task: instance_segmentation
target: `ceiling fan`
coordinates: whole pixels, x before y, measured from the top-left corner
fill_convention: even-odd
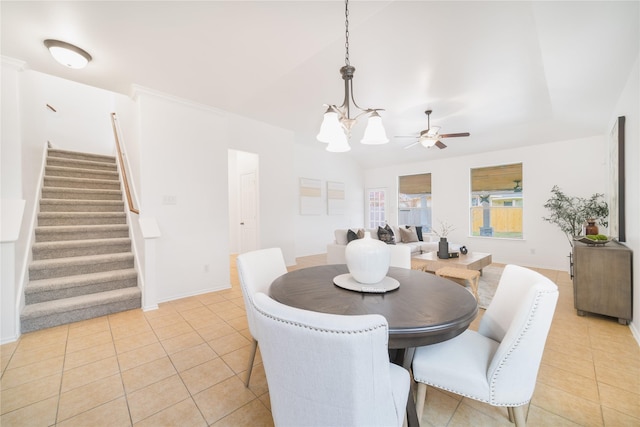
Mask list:
[[[432,127],[430,125],[430,116],[433,110],[426,110],[425,113],[428,119],[428,126],[426,130],[422,130],[418,136],[417,141],[404,147],[406,149],[410,148],[418,144],[420,144],[426,148],[430,148],[436,146],[441,149],[448,147],[439,140],[443,138],[462,137],[470,136],[470,132],[443,134],[439,134],[440,127],[436,126]],[[401,136],[405,138],[410,136]],[[409,137],[414,138],[414,135]]]

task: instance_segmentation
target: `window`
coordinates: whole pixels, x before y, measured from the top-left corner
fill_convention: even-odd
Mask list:
[[[377,189],[368,189],[367,196],[368,228],[376,228],[380,226],[384,227],[386,223],[386,189],[382,188]]]
[[[427,173],[399,177],[398,224],[403,225],[409,225],[422,226],[424,232],[430,232],[432,225],[432,209],[431,186],[431,174]]]
[[[523,239],[523,206],[522,163],[513,164],[471,169],[471,192],[470,209],[471,235],[498,238],[508,238]]]

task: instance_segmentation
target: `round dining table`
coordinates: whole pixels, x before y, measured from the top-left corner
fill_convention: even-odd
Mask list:
[[[446,279],[418,270],[390,267],[387,276],[396,279],[400,284],[399,288],[385,293],[366,293],[344,289],[334,284],[334,277],[348,273],[347,265],[334,264],[305,268],[289,272],[274,280],[269,289],[269,296],[280,303],[306,310],[343,315],[379,314],[385,317],[389,326],[389,349],[413,348],[445,341],[462,333],[476,317],[478,312],[477,302],[471,293],[458,284]]]
[[[448,340],[464,332],[477,315],[478,311],[477,301],[471,293],[455,282],[418,270],[390,267],[387,276],[397,280],[400,285],[397,289],[382,293],[369,293],[345,289],[334,283],[334,278],[348,273],[347,265],[333,264],[293,270],[275,279],[269,289],[269,296],[280,303],[306,310],[342,315],[380,314],[385,317],[389,326],[389,337],[388,346],[390,350],[402,350],[402,356],[395,361],[410,370],[415,348]],[[417,418],[413,401],[410,395],[408,406],[408,425],[417,425]]]

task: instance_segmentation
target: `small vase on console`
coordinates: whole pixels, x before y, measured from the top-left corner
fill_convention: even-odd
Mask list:
[[[599,233],[599,229],[595,222],[597,221],[593,219],[588,219],[587,221],[587,225],[585,228],[585,234],[588,235],[596,235]]]
[[[437,257],[441,259],[448,259],[449,257],[449,249],[448,242],[446,237],[441,237],[439,243],[439,248],[437,253]]]
[[[379,240],[371,238],[370,232],[365,232],[363,238],[351,241],[347,245],[345,249],[345,256],[348,269],[353,279],[360,283],[367,284],[372,284],[381,282],[386,276],[389,270],[390,258],[390,250],[387,244]]]

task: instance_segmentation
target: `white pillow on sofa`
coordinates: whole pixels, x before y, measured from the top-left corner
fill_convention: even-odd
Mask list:
[[[335,243],[341,245],[347,245],[348,241],[347,239],[347,235],[348,229],[336,229],[334,232],[335,239]]]

